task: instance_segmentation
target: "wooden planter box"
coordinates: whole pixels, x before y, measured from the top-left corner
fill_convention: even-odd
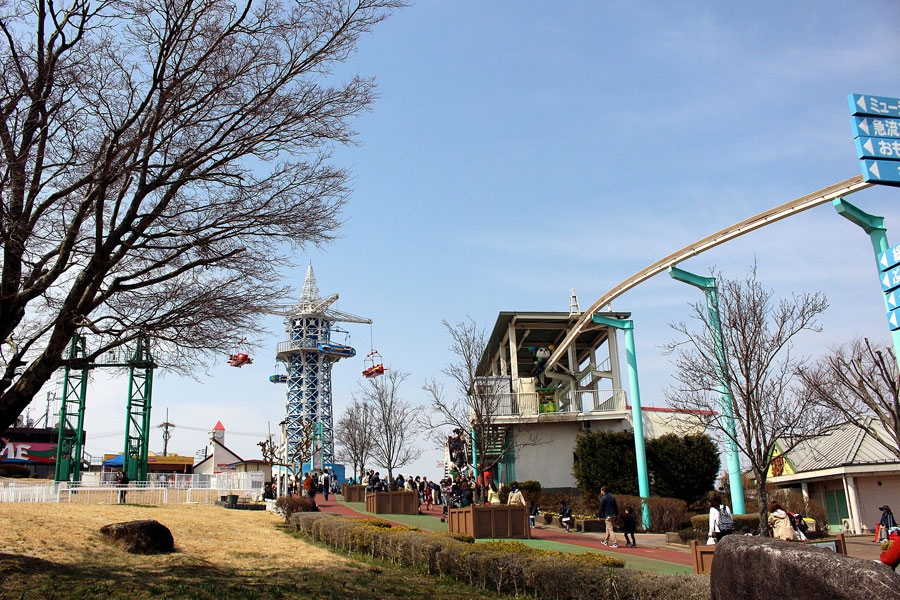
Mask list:
[[[380,492],[370,493],[365,496],[366,507],[366,511],[375,514],[405,514],[416,515],[419,511],[418,492],[408,491],[403,491],[399,492]]]
[[[342,495],[345,502],[366,502],[366,486],[360,485],[354,485],[342,484]]]
[[[448,531],[467,534],[477,538],[487,538],[496,539],[507,538],[530,539],[531,535],[527,507],[518,505],[482,506],[473,505],[465,508],[448,510]]]

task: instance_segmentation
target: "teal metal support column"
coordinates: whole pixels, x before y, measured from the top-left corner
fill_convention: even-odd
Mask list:
[[[880,254],[890,249],[888,241],[884,218],[879,216],[875,216],[865,212],[841,198],[833,200],[833,205],[839,214],[860,227],[869,235],[873,248],[879,280],[881,279],[882,273],[878,261]],[[890,330],[894,349],[895,358],[900,368],[900,330]],[[886,312],[890,312],[893,308],[888,304],[888,294],[882,294],[884,300]]]
[[[603,325],[624,331],[626,347],[626,360],[628,367],[629,384],[632,398],[632,417],[634,432],[639,491],[640,497],[645,500],[649,498],[650,492],[643,427],[642,413],[634,337],[632,320],[610,318],[594,314],[592,318],[594,323]],[[643,501],[642,520],[645,531],[650,527],[649,505]]]
[[[739,454],[737,449],[734,413],[734,403],[727,374],[726,357],[719,313],[717,288],[715,278],[700,276],[675,267],[671,267],[667,270],[672,278],[700,289],[705,293],[710,331],[713,338],[716,357],[716,370],[721,398],[722,416],[722,425],[726,435],[725,444],[732,512],[738,514],[745,514],[744,495]]]

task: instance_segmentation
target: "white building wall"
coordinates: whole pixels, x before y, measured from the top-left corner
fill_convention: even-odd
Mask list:
[[[885,505],[890,506],[896,517],[900,508],[900,475],[891,475],[886,474],[871,476],[856,476],[856,487],[859,498],[859,509],[862,525],[873,532],[876,524],[880,521],[882,514],[878,507]]]
[[[540,444],[521,447],[516,449],[516,480],[521,482],[531,480],[540,482],[543,488],[576,488],[576,483],[572,472],[574,464],[574,450],[577,436],[584,426],[581,422],[544,422],[520,427],[519,440],[529,440],[533,435],[540,440]],[[590,421],[593,430],[603,429],[617,431],[630,428],[630,422],[625,420],[616,421]]]

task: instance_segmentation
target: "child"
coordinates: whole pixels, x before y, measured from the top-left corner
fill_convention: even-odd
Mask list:
[[[571,527],[573,523],[572,518],[572,510],[564,500],[561,502],[560,515],[560,522],[564,527],[566,532],[569,532]]]
[[[636,531],[636,522],[633,510],[631,507],[626,507],[624,514],[622,518],[624,535],[626,542],[626,547],[636,548],[636,543],[635,535]]]

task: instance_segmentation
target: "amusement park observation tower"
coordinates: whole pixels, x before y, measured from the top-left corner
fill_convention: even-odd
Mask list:
[[[270,378],[273,382],[283,382],[287,384],[285,424],[286,463],[300,465],[304,454],[304,424],[312,422],[316,424],[316,447],[313,454],[311,468],[316,469],[334,463],[334,453],[331,368],[333,364],[343,358],[355,356],[356,350],[349,345],[332,342],[331,337],[334,323],[341,322],[372,324],[371,319],[340,312],[329,308],[338,298],[338,293],[321,299],[311,264],[307,270],[299,301],[293,305],[284,305],[271,308],[267,313],[284,317],[289,340],[277,344],[276,360],[286,365],[286,375],[275,375]]]

